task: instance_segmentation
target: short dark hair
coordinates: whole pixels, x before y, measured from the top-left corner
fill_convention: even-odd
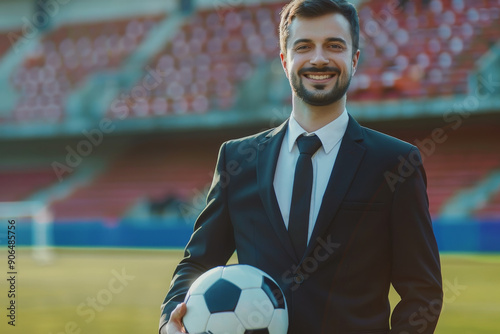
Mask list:
[[[356,53],[359,47],[359,20],[356,8],[352,4],[345,0],[293,0],[284,6],[281,12],[281,19],[279,27],[280,48],[282,53],[286,55],[287,42],[289,35],[289,28],[294,18],[299,17],[311,18],[323,16],[323,15],[333,13],[339,13],[345,17],[350,24],[350,28],[353,50],[353,55]]]

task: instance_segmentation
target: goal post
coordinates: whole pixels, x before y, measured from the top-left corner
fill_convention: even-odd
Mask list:
[[[53,258],[53,253],[51,247],[53,216],[48,206],[40,202],[28,201],[22,201],[18,202],[0,202],[0,219],[5,220],[14,220],[19,221],[23,219],[27,219],[32,223],[31,237],[32,255],[35,261],[40,264],[47,264],[51,262]]]

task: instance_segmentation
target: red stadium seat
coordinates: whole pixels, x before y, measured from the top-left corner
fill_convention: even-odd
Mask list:
[[[362,51],[369,55],[361,59],[358,73],[365,73],[370,69],[376,69],[370,75],[372,83],[382,79],[388,66],[379,66],[403,54],[409,62],[404,66],[395,66],[402,82],[413,82],[421,87],[409,87],[404,84],[397,84],[389,90],[369,92],[358,86],[350,87],[350,101],[379,100],[395,96],[400,97],[423,98],[430,96],[448,96],[466,94],[468,87],[464,73],[469,73],[474,70],[476,61],[498,40],[498,27],[500,23],[500,11],[497,1],[479,1],[467,0],[461,1],[435,0],[425,6],[419,1],[407,2],[405,9],[395,12],[383,1],[366,1],[359,7],[360,21],[370,23],[360,27],[365,41]],[[408,80],[415,71],[413,66],[419,66],[427,74],[420,80]],[[428,69],[428,63],[432,69]]]
[[[138,45],[155,23],[162,19],[163,15],[150,16],[111,21],[63,25],[42,38],[40,47],[25,58],[22,67],[14,72],[11,82],[21,95],[16,107],[13,112],[13,119],[22,122],[42,121],[47,122],[60,122],[64,117],[64,107],[65,99],[72,90],[77,88],[87,76],[98,71],[104,71],[118,68],[122,62]],[[48,105],[42,101],[47,97],[56,97]],[[32,110],[25,110],[28,104]]]

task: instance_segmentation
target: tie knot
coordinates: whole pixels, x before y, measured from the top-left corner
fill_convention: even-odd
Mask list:
[[[321,140],[315,135],[310,136],[306,136],[302,135],[297,138],[297,143],[299,150],[301,154],[307,154],[311,156],[322,146]]]

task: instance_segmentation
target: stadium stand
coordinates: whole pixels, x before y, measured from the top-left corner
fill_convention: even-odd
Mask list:
[[[486,124],[464,124],[455,130],[448,125],[435,126],[432,131],[419,128],[395,129],[384,129],[385,132],[419,146],[427,176],[427,185],[431,215],[436,218],[440,217],[449,202],[454,200],[456,196],[475,187],[492,173],[500,168],[500,153],[497,148],[500,136],[496,131],[495,126]],[[442,131],[439,142],[432,140],[431,133],[437,130]],[[473,210],[463,210],[463,212],[471,211],[470,214],[474,214]],[[466,195],[464,201],[469,201]]]
[[[128,210],[132,208],[137,201],[142,200],[157,202],[167,198],[175,198],[181,201],[189,201],[196,191],[202,189],[211,182],[211,176],[215,163],[214,151],[216,152],[217,146],[211,145],[213,150],[208,150],[206,144],[201,147],[195,143],[176,148],[175,144],[156,141],[152,141],[137,145],[112,162],[106,170],[87,184],[75,189],[68,197],[54,203],[51,207],[56,218],[60,220],[103,219],[115,219],[125,216]]]
[[[436,155],[429,159],[426,164],[426,168],[428,179],[428,192],[430,200],[431,214],[438,216],[442,207],[454,194],[463,189],[472,187],[490,172],[500,166],[500,155],[492,151],[482,150],[478,152],[477,147],[472,147],[465,149],[459,146],[452,146],[448,147],[443,147],[442,153]],[[489,148],[490,150],[494,145],[492,144]]]
[[[433,0],[426,6],[423,1],[409,1],[403,9],[391,9],[384,1],[368,1],[359,8],[360,21],[365,23],[361,26],[362,54],[357,75],[353,77],[350,94],[351,100],[375,100],[401,98],[425,98],[450,95],[465,94],[468,88],[468,76],[475,67],[475,63],[498,39],[497,27],[500,23],[500,10],[498,1],[448,0]]]
[[[6,168],[5,167],[0,170],[0,182],[3,191],[0,191],[0,202],[9,202],[25,200],[33,193],[38,190],[42,189],[58,181],[57,178],[52,169],[50,168],[24,168],[20,169]]]
[[[148,32],[158,21],[162,19],[164,15],[158,15],[108,21],[73,24],[68,24],[58,28],[44,36],[37,50],[30,54],[26,54],[22,67],[16,71],[11,79],[13,85],[22,94],[13,113],[13,120],[20,122],[38,121],[51,122],[60,122],[65,116],[65,100],[70,92],[81,84],[86,77],[98,71],[108,71],[119,68],[122,61],[137,47]]]
[[[204,113],[210,110],[227,110],[233,106],[237,97],[236,87],[251,75],[254,69],[258,64],[278,56],[278,44],[277,27],[282,3],[273,3],[259,6],[238,6],[224,11],[215,9],[201,9],[188,18],[176,34],[171,42],[166,44],[165,49],[152,60],[151,67],[170,73],[169,78],[151,91],[148,99],[139,102],[132,106],[132,113],[127,117],[164,116],[169,114]],[[109,110],[108,115],[114,118],[113,112]]]

